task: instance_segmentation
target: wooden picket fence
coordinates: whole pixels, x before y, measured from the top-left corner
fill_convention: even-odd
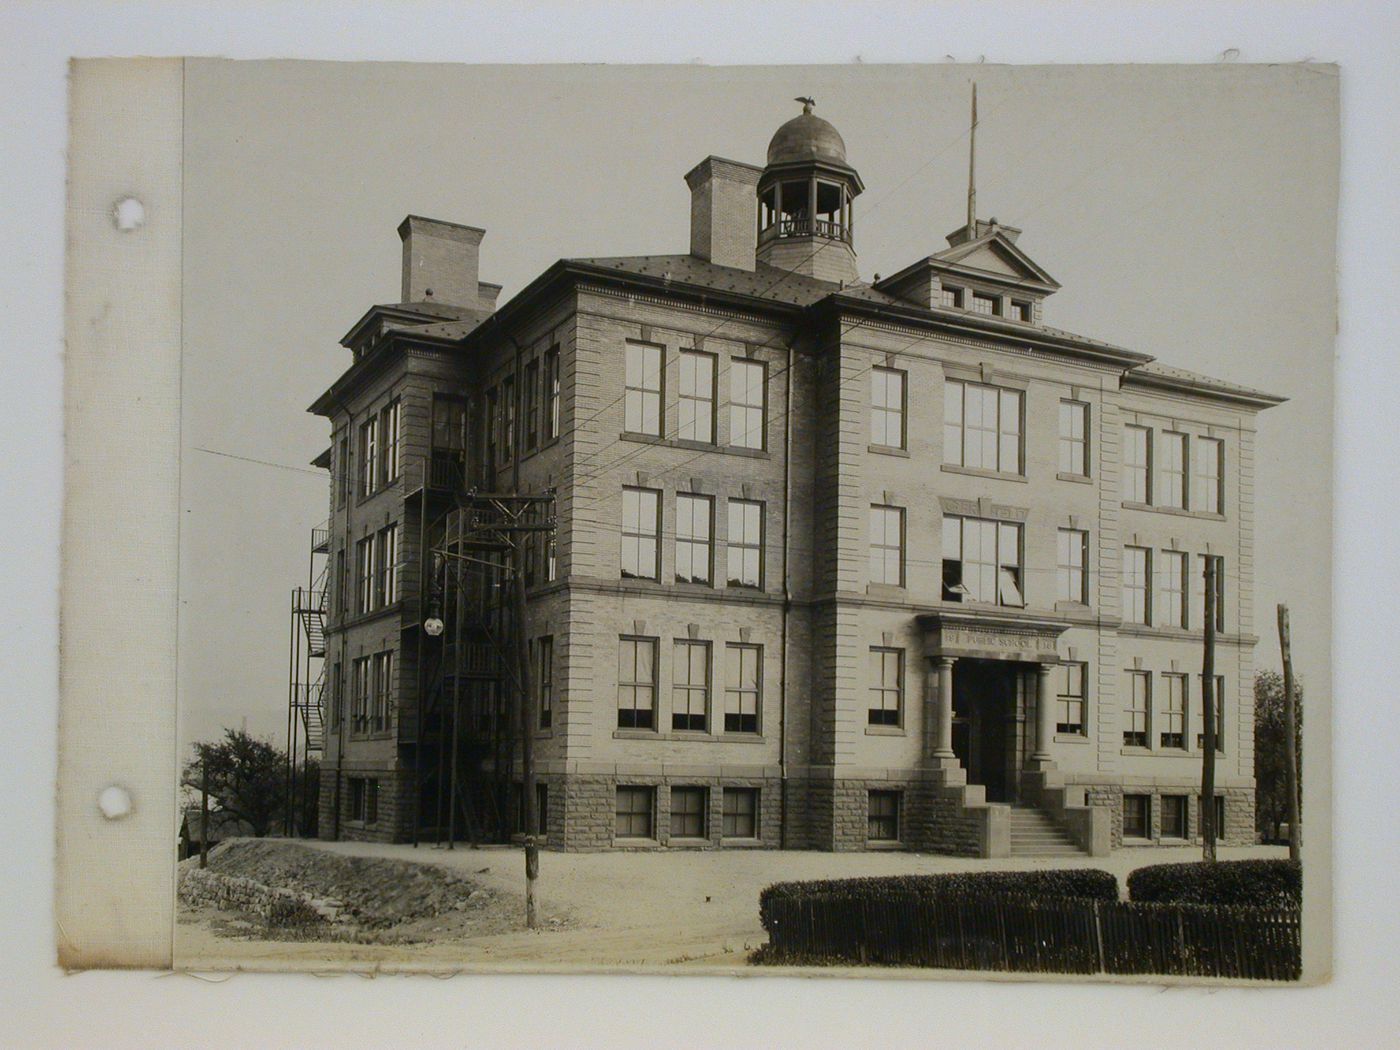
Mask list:
[[[770,900],[767,925],[770,939],[761,961],[779,964],[841,963],[1023,972],[1153,974],[1295,981],[1301,973],[1300,911],[1293,909],[1121,902],[1074,898],[1037,898],[1013,895],[982,896],[893,894],[870,897],[813,894]]]

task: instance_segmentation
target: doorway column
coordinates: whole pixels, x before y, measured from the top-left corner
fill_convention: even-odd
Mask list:
[[[1057,665],[1042,662],[1037,668],[1036,729],[1035,750],[1031,757],[1031,764],[1036,768],[1053,768],[1050,750],[1054,731],[1055,695],[1053,685],[1053,675]]]
[[[946,656],[932,657],[937,683],[937,693],[935,717],[935,731],[933,745],[932,758],[954,760],[952,741],[953,705],[953,668],[956,658]]]

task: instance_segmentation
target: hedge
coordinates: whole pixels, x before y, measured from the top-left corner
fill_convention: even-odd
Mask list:
[[[1270,859],[1167,864],[1144,867],[1132,871],[1127,880],[1129,899],[1136,902],[1182,903],[1271,907],[1298,907],[1301,903],[1301,865],[1286,859]]]
[[[773,901],[811,899],[857,901],[901,897],[926,898],[1009,894],[1051,898],[1085,898],[1116,902],[1119,896],[1118,881],[1112,873],[1098,869],[1063,869],[1057,870],[974,872],[873,877],[776,883],[765,888],[760,895],[760,920],[766,928],[770,928]]]

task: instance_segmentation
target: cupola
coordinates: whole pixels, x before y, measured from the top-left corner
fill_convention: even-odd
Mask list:
[[[783,124],[772,137],[767,152],[767,163],[758,181],[759,217],[757,262],[824,280],[849,284],[859,280],[853,243],[853,200],[864,188],[857,172],[847,163],[845,144],[836,127],[813,113],[814,99],[801,97],[802,113]]]

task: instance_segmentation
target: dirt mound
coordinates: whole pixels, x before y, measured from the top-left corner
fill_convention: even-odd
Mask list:
[[[284,840],[236,840],[209,857],[209,869],[220,874],[248,879],[265,885],[288,890],[326,907],[361,930],[385,930],[423,922],[443,915],[486,907],[495,897],[490,891],[441,867],[387,859],[340,855]]]

